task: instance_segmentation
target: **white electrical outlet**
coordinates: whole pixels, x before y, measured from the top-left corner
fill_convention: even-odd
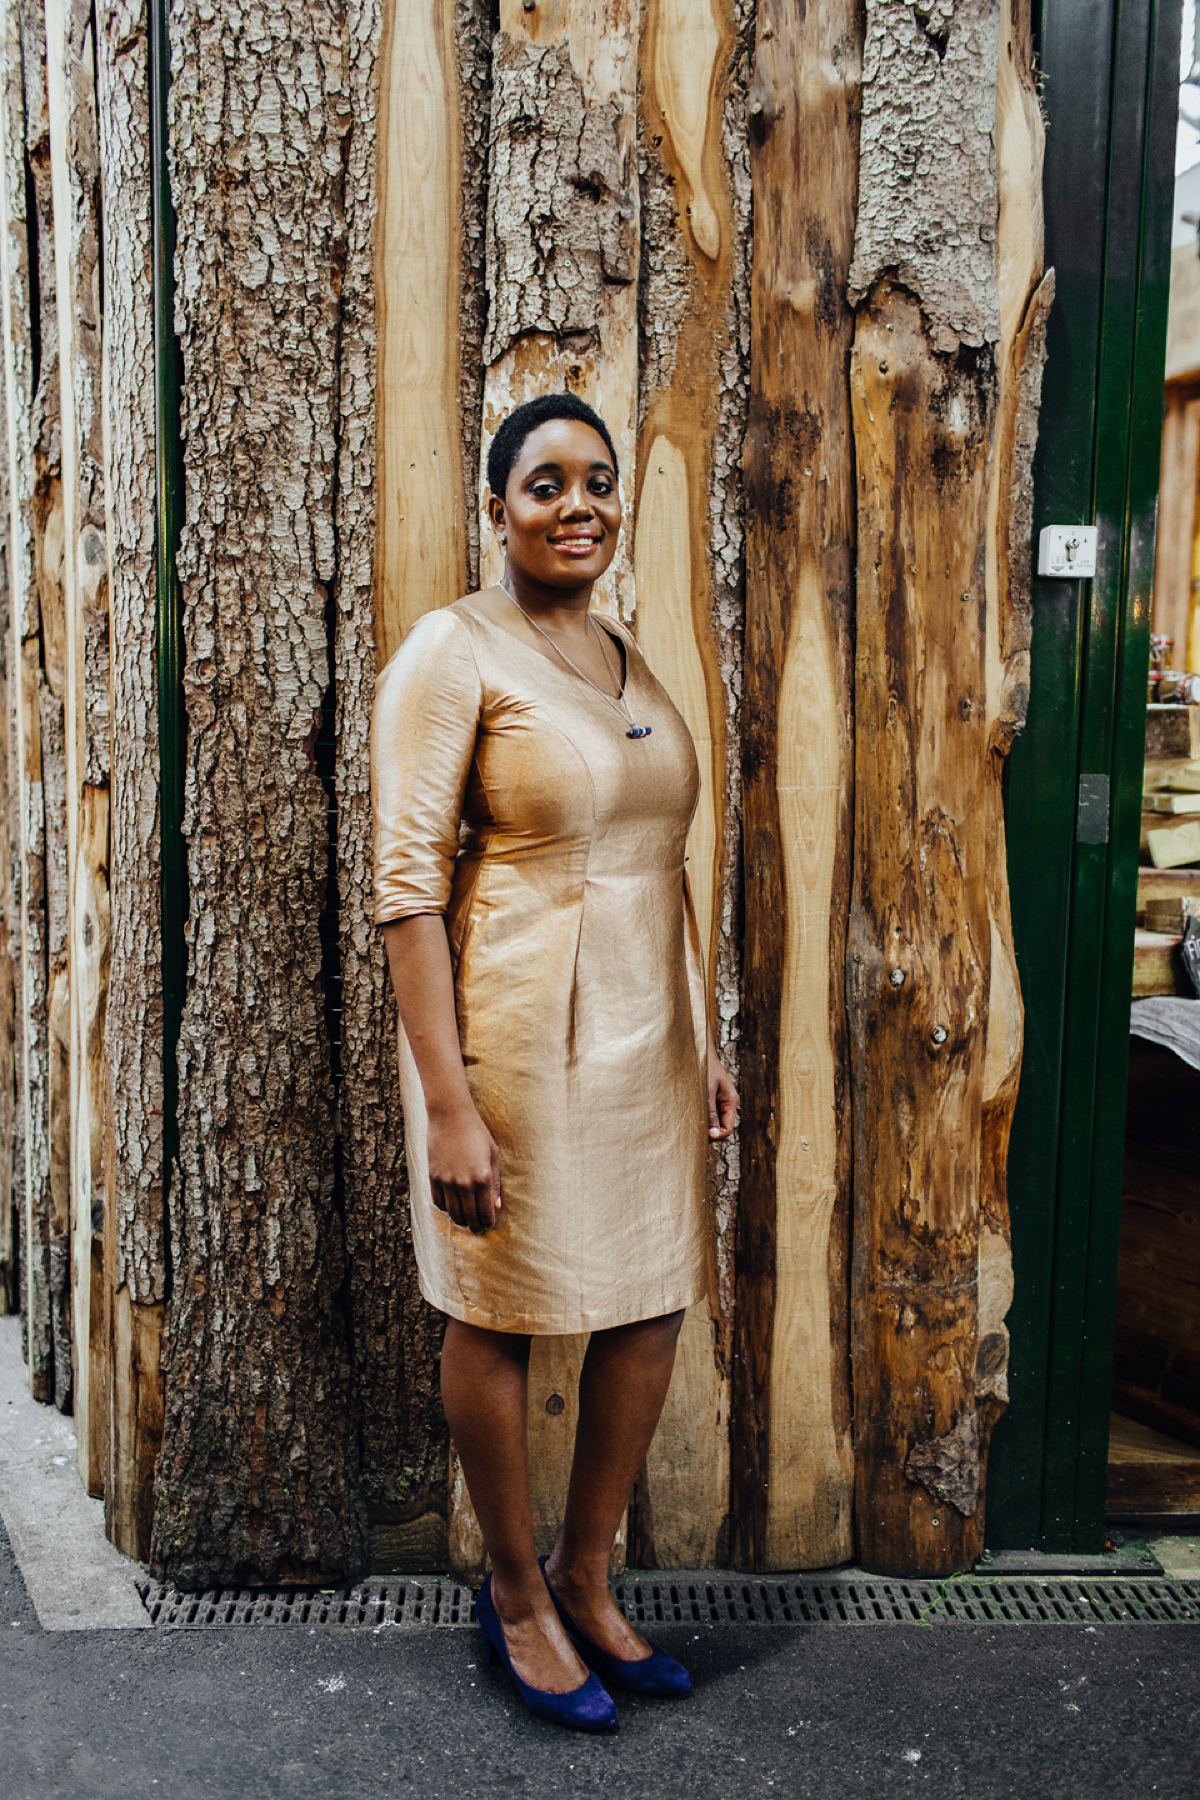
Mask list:
[[[1039,576],[1070,579],[1086,579],[1095,577],[1098,532],[1096,526],[1068,525],[1050,525],[1040,531],[1037,572]]]

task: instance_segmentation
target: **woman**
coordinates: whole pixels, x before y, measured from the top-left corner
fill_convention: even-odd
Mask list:
[[[401,1017],[401,1065],[416,1255],[424,1295],[448,1317],[440,1370],[445,1411],[492,1564],[476,1608],[487,1646],[510,1670],[531,1709],[579,1729],[612,1729],[617,1717],[606,1685],[662,1694],[688,1691],[687,1671],[636,1634],[614,1605],[606,1580],[611,1546],[666,1397],[683,1310],[705,1290],[705,1137],[726,1139],[736,1124],[737,1096],[708,1031],[702,967],[684,872],[684,846],[700,783],[689,731],[622,626],[588,613],[594,585],[614,557],[622,519],[616,454],[602,419],[572,395],[548,395],[521,407],[500,425],[488,456],[488,518],[507,555],[503,582],[420,619],[379,679],[372,736],[377,922],[382,926]],[[527,1461],[526,1400],[530,1336],[592,1333],[581,1376],[579,1421],[564,1523],[543,1572],[535,1556]]]

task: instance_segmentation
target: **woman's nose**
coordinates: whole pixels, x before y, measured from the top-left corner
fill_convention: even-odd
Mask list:
[[[564,491],[562,511],[567,518],[581,514],[590,515],[593,510],[591,499],[585,487],[572,487]]]

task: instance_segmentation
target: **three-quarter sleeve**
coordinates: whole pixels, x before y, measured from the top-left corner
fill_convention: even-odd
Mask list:
[[[372,719],[371,766],[374,831],[375,922],[381,924],[424,913],[443,913],[449,900],[464,793],[474,755],[481,705],[481,685],[467,627],[451,612],[441,609],[420,618],[378,678]]]

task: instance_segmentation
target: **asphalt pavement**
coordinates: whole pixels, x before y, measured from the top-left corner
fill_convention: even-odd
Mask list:
[[[27,1596],[6,1535],[0,1529],[0,1793],[8,1800],[262,1800],[276,1796],[309,1800],[488,1800],[492,1797],[604,1796],[606,1800],[708,1800],[708,1796],[924,1796],[944,1800],[1108,1800],[1112,1796],[1190,1800],[1200,1797],[1200,1628],[1193,1626],[750,1626],[663,1630],[660,1641],[693,1669],[696,1690],[682,1703],[624,1700],[616,1737],[588,1740],[527,1716],[501,1674],[483,1668],[474,1628],[372,1629],[265,1627],[165,1630],[44,1631]]]

